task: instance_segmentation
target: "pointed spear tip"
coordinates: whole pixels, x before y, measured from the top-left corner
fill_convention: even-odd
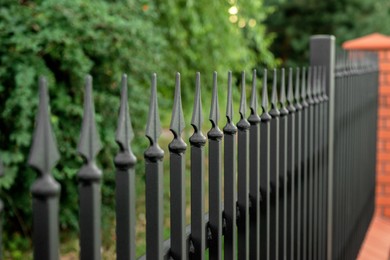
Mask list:
[[[263,112],[266,112],[268,109],[268,98],[267,81],[267,69],[264,69],[263,74],[263,84],[262,89],[263,87],[262,96],[262,106]]]
[[[279,100],[283,107],[286,100],[285,83],[285,68],[282,68],[281,73],[281,81],[280,96],[280,100]]]
[[[245,118],[246,110],[246,92],[245,75],[245,71],[242,71],[241,76],[242,76],[241,81],[241,96],[239,112],[241,117],[241,119]]]
[[[87,74],[86,78],[84,100],[84,104],[83,119],[81,133],[78,145],[78,151],[83,157],[89,161],[95,159],[93,158],[97,155],[101,148],[101,144],[100,139],[98,132],[96,128],[95,115],[93,98],[92,89],[92,76]]]
[[[290,104],[292,103],[294,98],[293,91],[293,78],[292,80],[293,75],[293,71],[291,67],[289,67],[288,82],[288,89],[287,98]]]
[[[278,100],[277,89],[277,70],[278,69],[274,68],[273,73],[273,80],[272,93],[271,102],[274,107],[278,106],[277,105]]]
[[[150,99],[149,112],[147,126],[145,135],[147,136],[151,143],[151,145],[157,144],[157,140],[161,133],[161,126],[158,108],[157,93],[157,74],[153,72],[152,77],[151,92]]]
[[[200,76],[200,72],[196,72],[196,91],[194,100],[193,111],[191,122],[191,124],[194,128],[196,132],[201,130],[201,129],[203,122],[202,106],[201,97],[201,87]]]
[[[0,177],[4,176],[4,167],[2,162],[0,159]]]
[[[179,71],[176,74],[175,92],[174,99],[174,103],[172,113],[170,128],[175,137],[179,137],[181,134],[185,126],[184,117],[182,107],[181,96],[180,75]]]
[[[47,83],[45,77],[41,76],[39,79],[39,102],[34,133],[33,135],[32,144],[29,155],[28,164],[38,170],[42,173],[48,173],[55,165],[59,159],[60,155],[58,150],[57,145],[50,121],[49,104],[49,99],[47,87]]]
[[[116,141],[119,145],[122,151],[129,150],[130,148],[129,143],[133,140],[134,136],[133,128],[132,127],[130,115],[128,109],[128,95],[127,88],[128,90],[127,83],[127,75],[123,73],[122,78],[122,82],[121,96],[119,112],[118,123],[116,134]]]
[[[128,81],[127,80],[127,75],[128,74],[124,73],[122,75],[122,85],[124,81]],[[128,82],[126,82],[126,83],[127,83]]]
[[[211,105],[209,119],[211,122],[213,126],[217,126],[219,119],[219,114],[218,95],[218,91],[217,76],[217,72],[214,71],[213,76],[213,89]]]
[[[257,77],[257,73],[256,69],[253,70],[252,79],[252,85],[251,100],[250,105],[251,113],[253,114],[257,114],[258,103],[257,98],[257,86],[256,81]]]
[[[233,112],[232,95],[232,72],[230,71],[228,71],[228,88],[227,99],[226,112],[226,116],[228,123],[231,123],[233,119]]]

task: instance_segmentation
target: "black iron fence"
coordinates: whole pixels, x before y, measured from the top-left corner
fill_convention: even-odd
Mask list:
[[[211,125],[206,137],[202,131],[203,122],[200,73],[196,74],[196,92],[191,123],[194,133],[189,139],[191,186],[191,225],[186,227],[185,155],[188,146],[181,136],[185,123],[181,102],[180,74],[176,74],[176,87],[170,129],[174,137],[169,145],[170,157],[170,217],[171,235],[168,241],[163,241],[163,161],[164,153],[157,142],[161,132],[158,107],[156,74],[152,75],[150,106],[146,135],[151,144],[145,152],[146,208],[146,255],[141,258],[151,259],[231,259],[351,259],[356,257],[374,208],[377,93],[378,82],[377,61],[375,54],[364,52],[343,53],[335,56],[334,38],[329,36],[314,36],[311,40],[311,59],[309,68],[273,70],[271,99],[268,98],[267,83],[268,71],[264,68],[260,109],[258,105],[257,72],[253,70],[249,117],[247,113],[245,73],[242,73],[241,98],[239,110],[240,121],[233,124],[232,74],[228,73],[226,124],[222,130],[218,128],[219,117],[217,73],[214,73],[213,92],[209,118]],[[49,121],[49,103],[45,78],[40,78],[40,102],[29,162],[40,174],[31,189],[33,197],[33,227],[34,259],[59,259],[58,203],[60,187],[50,173],[60,157]],[[78,173],[80,213],[80,259],[101,259],[100,214],[100,181],[102,173],[95,164],[95,158],[101,147],[95,123],[92,89],[92,79],[89,75],[86,79],[83,122],[78,151],[86,161]],[[116,237],[117,259],[135,259],[135,158],[130,146],[133,135],[127,101],[127,78],[123,76],[120,108],[116,135],[119,151],[114,160],[116,168]],[[205,191],[205,160],[208,160],[209,191]],[[209,193],[209,211],[205,212],[205,192]],[[208,158],[204,158],[206,146],[208,150]]]

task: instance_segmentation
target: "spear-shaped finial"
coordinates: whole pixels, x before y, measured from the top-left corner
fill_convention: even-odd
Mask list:
[[[152,73],[151,93],[149,107],[149,112],[147,125],[146,130],[146,136],[149,140],[151,145],[152,146],[157,143],[157,141],[161,133],[161,127],[157,98],[157,77],[156,73]]]
[[[182,107],[181,94],[180,77],[180,73],[176,72],[176,81],[175,90],[174,103],[170,127],[171,132],[173,133],[175,137],[179,137],[181,134],[185,126],[184,117]]]
[[[47,83],[45,77],[40,77],[39,82],[39,105],[38,112],[36,120],[35,129],[33,137],[33,143],[31,148],[29,157],[28,164],[38,170],[42,174],[49,174],[51,170],[59,160],[60,156],[57,148],[57,144],[52,129],[50,122],[49,103],[49,99],[47,91]]]
[[[260,119],[261,117],[261,121],[264,122],[270,121],[272,117],[271,116],[269,112],[268,114],[268,96],[267,77],[267,69],[264,69],[263,81],[262,102],[262,111],[263,109]]]
[[[274,109],[278,108],[277,107],[278,100],[277,87],[277,70],[276,67],[273,71],[273,84],[272,89],[271,106]]]
[[[328,100],[326,89],[327,89],[326,85],[327,69],[324,65],[323,70],[321,81],[321,89],[322,95],[324,100]]]
[[[312,79],[312,67],[308,67],[308,75],[306,91],[307,99],[310,103],[312,96],[312,84],[313,86]]]
[[[263,112],[264,113],[268,111],[268,98],[267,81],[267,69],[264,69],[263,76],[263,84],[262,89],[263,87],[262,96],[262,104],[261,104]]]
[[[320,66],[319,68],[318,66],[318,71],[316,83],[316,93],[317,99],[321,102],[323,101],[322,90],[322,75],[324,67],[325,66]]]
[[[239,111],[241,119],[244,118],[245,118],[246,110],[246,90],[245,77],[245,73],[243,70],[241,80],[241,95],[240,106]]]
[[[227,98],[226,113],[227,122],[224,128],[223,127],[223,132],[226,134],[231,135],[235,134],[237,131],[237,127],[234,125],[233,120],[233,110],[232,91],[232,73],[230,70],[228,73],[228,86],[227,90],[228,90],[227,94]],[[241,113],[241,107],[240,109],[240,115]]]
[[[295,87],[295,99],[296,103],[299,103],[300,97],[300,88],[299,90],[300,82],[300,69],[298,66],[296,69]]]
[[[191,123],[195,130],[195,132],[201,131],[201,129],[203,122],[202,106],[201,97],[200,78],[200,74],[198,71],[196,74],[196,90],[194,102],[192,118]]]
[[[223,136],[223,134],[218,127],[219,115],[218,93],[217,86],[217,72],[213,72],[213,89],[211,105],[209,119],[212,125],[212,126],[208,133],[207,134],[209,139],[216,140],[220,140]]]
[[[97,154],[101,150],[101,145],[99,135],[96,127],[94,105],[92,91],[92,78],[89,74],[86,78],[85,90],[84,101],[84,113],[82,125],[81,133],[78,145],[78,151],[88,162],[92,161]]]
[[[316,66],[313,67],[313,71],[312,88],[312,98],[314,103],[319,103],[317,102],[319,101],[317,97],[318,77],[317,79],[318,73],[318,67]]]
[[[281,83],[280,94],[280,98],[279,102],[280,102],[282,106],[284,106],[286,101],[286,97],[285,84],[285,70],[283,67],[281,73],[282,74],[281,77]]]
[[[1,178],[4,174],[4,167],[2,162],[0,159],[0,176]]]
[[[280,107],[279,111],[281,116],[287,115],[288,113],[288,111],[286,107],[286,100],[285,83],[285,70],[286,69],[282,68],[281,73],[281,82],[280,93],[280,97],[279,101],[280,103]]]
[[[307,68],[303,67],[302,72],[302,77],[301,92],[301,97],[302,101],[306,101],[306,69]]]
[[[289,68],[288,83],[288,87],[287,100],[289,105],[292,105],[294,100],[293,85],[293,71],[291,67]]]
[[[287,101],[288,105],[287,108],[289,112],[295,112],[296,110],[294,103],[293,83],[293,70],[290,66],[289,70],[288,81],[288,86]],[[299,74],[298,77],[299,79]]]
[[[232,95],[232,73],[230,70],[228,73],[228,88],[227,99],[226,112],[226,116],[228,123],[232,123],[233,117],[233,112]]]
[[[116,133],[116,141],[120,147],[121,151],[130,151],[130,142],[134,139],[134,134],[129,113],[128,104],[128,94],[127,79],[127,75],[123,73],[122,77],[121,88],[121,98],[119,115],[117,128]]]
[[[280,113],[278,109],[278,102],[277,85],[277,69],[275,68],[273,72],[273,83],[272,90],[271,105],[271,109],[269,113],[272,117],[276,117],[280,115]]]
[[[214,72],[213,75],[213,91],[212,96],[211,107],[210,112],[209,119],[213,126],[214,127],[216,127],[218,124],[220,114],[219,111],[218,98],[217,79],[217,72]]]
[[[250,105],[251,113],[257,115],[258,106],[257,89],[257,83],[256,85],[257,77],[257,72],[255,68],[253,71],[252,82],[251,99]]]

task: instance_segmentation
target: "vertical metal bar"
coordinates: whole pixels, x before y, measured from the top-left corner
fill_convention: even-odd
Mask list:
[[[295,181],[296,207],[294,212],[294,216],[295,221],[293,226],[295,227],[293,232],[294,236],[292,247],[294,248],[294,253],[293,255],[295,259],[301,259],[302,235],[301,228],[302,230],[302,214],[301,216],[302,208],[302,177],[303,173],[302,164],[302,126],[302,116],[303,112],[302,110],[302,106],[300,102],[300,78],[301,76],[299,68],[296,68],[295,93],[294,95],[295,99],[294,107],[296,111],[295,124],[295,154],[296,155],[295,164],[296,174]]]
[[[335,49],[335,37],[330,35],[317,35],[310,38],[310,64],[313,66],[325,66],[326,70],[326,94],[329,99],[329,105],[325,108],[329,109],[327,114],[329,123],[327,127],[327,132],[323,134],[326,135],[327,153],[325,164],[328,165],[327,169],[327,179],[326,177],[327,187],[327,215],[326,219],[327,223],[327,233],[326,237],[327,243],[327,247],[326,258],[330,260],[333,258],[332,249],[332,225],[333,207],[332,202],[333,178],[334,164],[333,166],[334,144],[334,71]]]
[[[271,104],[271,108],[269,113],[272,118],[270,122],[270,184],[271,182],[270,191],[270,241],[269,239],[270,247],[270,259],[279,259],[278,255],[279,247],[279,233],[278,229],[279,219],[279,189],[280,191],[279,182],[279,171],[280,167],[279,162],[279,119],[280,113],[278,109],[277,82],[277,71],[278,70],[274,69],[273,86],[272,91]]]
[[[203,117],[202,110],[200,82],[200,73],[196,72],[196,91],[191,124],[194,129],[194,134],[190,137],[191,151],[191,229],[190,252],[190,259],[198,259],[203,260],[205,257],[206,238],[205,229],[205,221],[204,216],[205,212],[204,197],[204,146],[206,143],[206,139],[202,132]]]
[[[260,163],[259,159],[260,153],[260,129],[259,125],[260,121],[258,114],[257,86],[256,85],[256,70],[253,70],[253,76],[251,98],[250,107],[251,113],[248,119],[250,126],[249,132],[250,138],[249,149],[250,147],[250,158],[249,162],[250,182],[249,187],[250,191],[249,195],[250,199],[250,241],[249,239],[250,247],[250,255],[249,259],[259,259],[260,257],[260,184]],[[243,119],[242,120],[243,126],[247,126],[247,122],[244,118],[244,113],[240,113]],[[241,96],[245,95],[244,91]],[[242,259],[248,259],[247,257]]]
[[[313,204],[312,202],[313,208],[313,213],[312,244],[312,257],[313,259],[317,258],[317,250],[318,250],[317,246],[318,238],[317,239],[318,233],[318,204],[319,206],[318,199],[318,189],[319,191],[318,183],[318,179],[319,171],[318,167],[319,159],[318,160],[319,152],[319,146],[318,148],[319,140],[319,100],[317,95],[318,75],[318,67],[314,67],[314,73],[313,77],[312,90],[314,105],[314,123],[313,146],[313,159],[314,163],[313,170]]]
[[[55,180],[50,173],[51,169],[56,165],[60,157],[57,147],[56,141],[50,123],[49,100],[46,79],[40,76],[39,85],[39,104],[32,144],[28,160],[28,164],[36,170],[39,174],[38,179],[32,184],[31,191],[33,198],[33,237],[34,251],[33,253],[34,259],[51,260],[59,259],[59,242],[58,219],[58,203],[60,190],[60,186]]]
[[[312,95],[312,89],[313,81],[312,83],[313,76],[313,72],[314,68],[309,67],[308,72],[307,97],[307,101],[309,105],[308,109],[309,111],[308,127],[309,133],[307,160],[308,165],[307,184],[308,185],[307,190],[308,194],[307,203],[307,248],[307,259],[312,259],[313,255],[312,256],[313,236],[313,184],[314,162],[313,158],[314,152],[314,108],[315,104]]]
[[[152,76],[152,81],[148,121],[146,129],[146,136],[149,140],[150,144],[148,149],[144,152],[145,162],[146,186],[146,219],[147,223],[146,228],[146,256],[147,260],[163,260],[163,165],[162,163],[164,152],[158,145],[158,138],[161,133],[161,126],[158,109],[157,94],[157,77],[155,73]]]
[[[212,125],[212,126],[208,133],[209,147],[209,223],[208,228],[209,250],[209,255],[210,259],[222,259],[222,188],[221,169],[222,165],[221,162],[222,142],[223,134],[218,127],[219,115],[218,95],[217,86],[217,73],[213,72],[213,92],[209,119]]]
[[[122,78],[121,99],[118,122],[115,139],[120,149],[114,160],[114,162],[116,169],[116,186],[115,190],[116,202],[116,251],[118,260],[130,260],[135,259],[135,175],[135,171],[134,167],[136,163],[136,158],[131,150],[130,143],[134,136],[129,113],[128,106],[127,75],[123,74]]]
[[[317,252],[316,259],[323,259],[323,249],[322,251],[323,243],[323,232],[322,228],[323,224],[323,208],[324,202],[323,191],[323,181],[324,167],[323,163],[324,153],[323,132],[324,124],[324,101],[322,89],[322,79],[325,72],[324,68],[320,66],[321,72],[318,76],[317,83],[317,96],[319,101],[318,130],[318,190],[318,197],[317,201],[318,205],[318,222],[317,227],[318,233],[317,248]]]
[[[186,194],[185,191],[185,153],[187,145],[186,144],[181,137],[185,125],[181,99],[180,77],[180,73],[176,73],[176,78],[174,102],[172,113],[170,129],[174,136],[173,141],[169,144],[170,156],[170,200],[171,208],[170,206],[171,242],[170,254],[173,259],[187,259],[187,255],[185,227]]]
[[[285,256],[286,254],[286,259],[294,259],[295,253],[294,243],[295,237],[295,223],[296,219],[295,215],[296,205],[295,188],[297,173],[296,164],[295,137],[295,133],[296,109],[294,105],[293,80],[293,72],[292,68],[289,68],[288,82],[287,103],[288,116],[287,129],[287,177],[289,180],[288,192],[287,205],[287,216],[286,214],[287,222],[286,226],[287,232],[287,236],[286,241],[287,245]]]
[[[328,211],[328,146],[328,135],[329,131],[328,130],[329,120],[328,116],[329,114],[328,97],[326,93],[326,67],[323,67],[325,71],[322,77],[322,96],[324,100],[323,111],[323,135],[322,139],[323,145],[323,162],[322,185],[322,191],[323,196],[322,213],[321,215],[323,220],[321,229],[322,231],[322,247],[321,251],[322,259],[327,259],[327,245],[328,239],[327,241]]]
[[[242,74],[241,93],[241,99],[239,112],[240,114],[240,120],[237,124],[238,130],[238,179],[238,200],[237,204],[238,208],[237,224],[238,228],[238,259],[249,260],[249,244],[253,242],[250,238],[250,232],[254,230],[256,231],[256,226],[250,226],[250,214],[253,214],[249,207],[249,178],[253,178],[249,174],[250,167],[249,162],[250,155],[249,152],[249,124],[245,117],[246,111],[246,100],[245,77],[244,71]],[[257,208],[258,213],[258,205],[251,205]],[[255,83],[255,71],[253,82]],[[258,248],[259,244],[257,244],[255,248]]]
[[[237,247],[237,219],[236,215],[237,207],[237,162],[236,153],[237,147],[236,138],[237,128],[233,122],[232,85],[232,74],[229,70],[228,75],[228,87],[226,113],[227,123],[223,129],[224,135],[224,217],[224,259],[235,259],[237,254],[236,245]],[[243,181],[248,185],[248,172],[246,171],[243,176],[239,176],[238,179],[241,185],[240,177],[243,177]],[[244,220],[248,218],[246,212],[243,211]],[[247,161],[244,156],[244,166],[246,169]],[[245,88],[245,79],[243,76],[243,88]],[[248,152],[244,150],[243,153]],[[245,197],[248,197],[247,193]],[[244,222],[248,224],[248,221]]]
[[[79,171],[77,175],[79,180],[80,212],[79,220],[80,230],[80,259],[101,259],[100,212],[100,180],[102,176],[102,172],[96,165],[95,158],[101,148],[101,144],[95,122],[94,115],[94,107],[92,89],[92,77],[87,75],[86,82],[84,100],[84,113],[81,132],[78,147],[78,152],[84,159],[85,163]]]
[[[3,217],[4,206],[3,202],[0,198],[0,259],[3,259],[3,238],[2,234],[3,228],[3,221],[4,215]],[[1,158],[0,159],[0,178],[4,176],[4,167]]]
[[[302,168],[302,175],[301,208],[301,212],[302,216],[301,221],[301,237],[302,241],[301,246],[301,255],[303,260],[307,260],[307,224],[308,220],[307,215],[308,183],[308,145],[309,137],[308,139],[309,131],[308,127],[309,123],[309,105],[306,99],[307,98],[306,91],[306,70],[307,69],[303,68],[302,75],[301,101],[302,109],[302,127],[301,125],[302,133],[302,162],[301,160]]]
[[[260,126],[260,189],[261,193],[260,210],[260,227],[264,227],[260,229],[260,258],[270,260],[270,124],[271,116],[268,112],[267,74],[267,70],[264,69],[263,81],[262,102],[262,110]]]
[[[280,97],[279,101],[280,105],[280,110],[279,108],[280,115],[279,122],[280,126],[279,139],[279,176],[276,177],[279,178],[279,183],[280,187],[279,192],[279,248],[278,258],[287,259],[287,196],[288,190],[287,167],[287,128],[289,119],[288,116],[289,112],[286,107],[285,75],[285,70],[286,69],[282,68],[281,82],[280,91]]]

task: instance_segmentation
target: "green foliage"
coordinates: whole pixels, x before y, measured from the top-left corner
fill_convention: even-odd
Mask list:
[[[337,45],[341,45],[344,41],[366,35],[375,32],[390,34],[390,30],[387,25],[390,21],[390,2],[387,0],[332,0],[324,1],[302,0],[295,0],[291,1],[283,0],[277,2],[269,0],[269,5],[277,7],[278,10],[268,17],[266,23],[268,30],[275,35],[275,41],[271,49],[277,57],[281,57],[285,65],[303,65],[307,64],[309,51],[309,44],[310,36],[316,34],[332,34],[336,36]]]
[[[48,78],[53,129],[54,129],[62,159],[52,173],[61,184],[60,226],[62,230],[75,231],[78,227],[78,196],[76,175],[82,161],[76,150],[81,125],[84,77],[90,73],[94,78],[94,95],[97,123],[104,148],[98,156],[99,166],[103,169],[104,177],[102,184],[103,218],[103,229],[112,224],[114,199],[114,169],[112,161],[117,149],[114,139],[117,112],[119,105],[119,81],[122,72],[129,74],[129,104],[136,137],[133,144],[133,148],[139,160],[137,172],[139,180],[143,177],[142,152],[146,147],[146,141],[143,137],[148,105],[150,74],[156,70],[158,74],[159,98],[163,124],[167,128],[173,98],[174,76],[175,70],[182,73],[182,93],[187,125],[190,119],[195,71],[202,72],[204,103],[209,102],[210,84],[213,70],[220,72],[220,84],[226,84],[226,74],[229,69],[239,76],[239,70],[247,70],[258,66],[275,65],[274,57],[268,50],[272,39],[266,35],[263,23],[268,14],[261,1],[253,0],[238,3],[237,22],[229,20],[228,9],[237,3],[233,1],[182,1],[169,0],[165,1],[53,0],[27,1],[3,0],[0,9],[0,101],[2,107],[0,114],[0,156],[5,165],[5,176],[0,180],[1,196],[5,204],[5,219],[6,247],[16,254],[31,246],[28,241],[13,237],[31,237],[31,203],[30,186],[37,176],[26,164],[30,146],[37,106],[38,75],[44,75]],[[137,188],[138,195],[142,202],[143,192]],[[225,94],[225,88],[221,88],[221,94]]]

